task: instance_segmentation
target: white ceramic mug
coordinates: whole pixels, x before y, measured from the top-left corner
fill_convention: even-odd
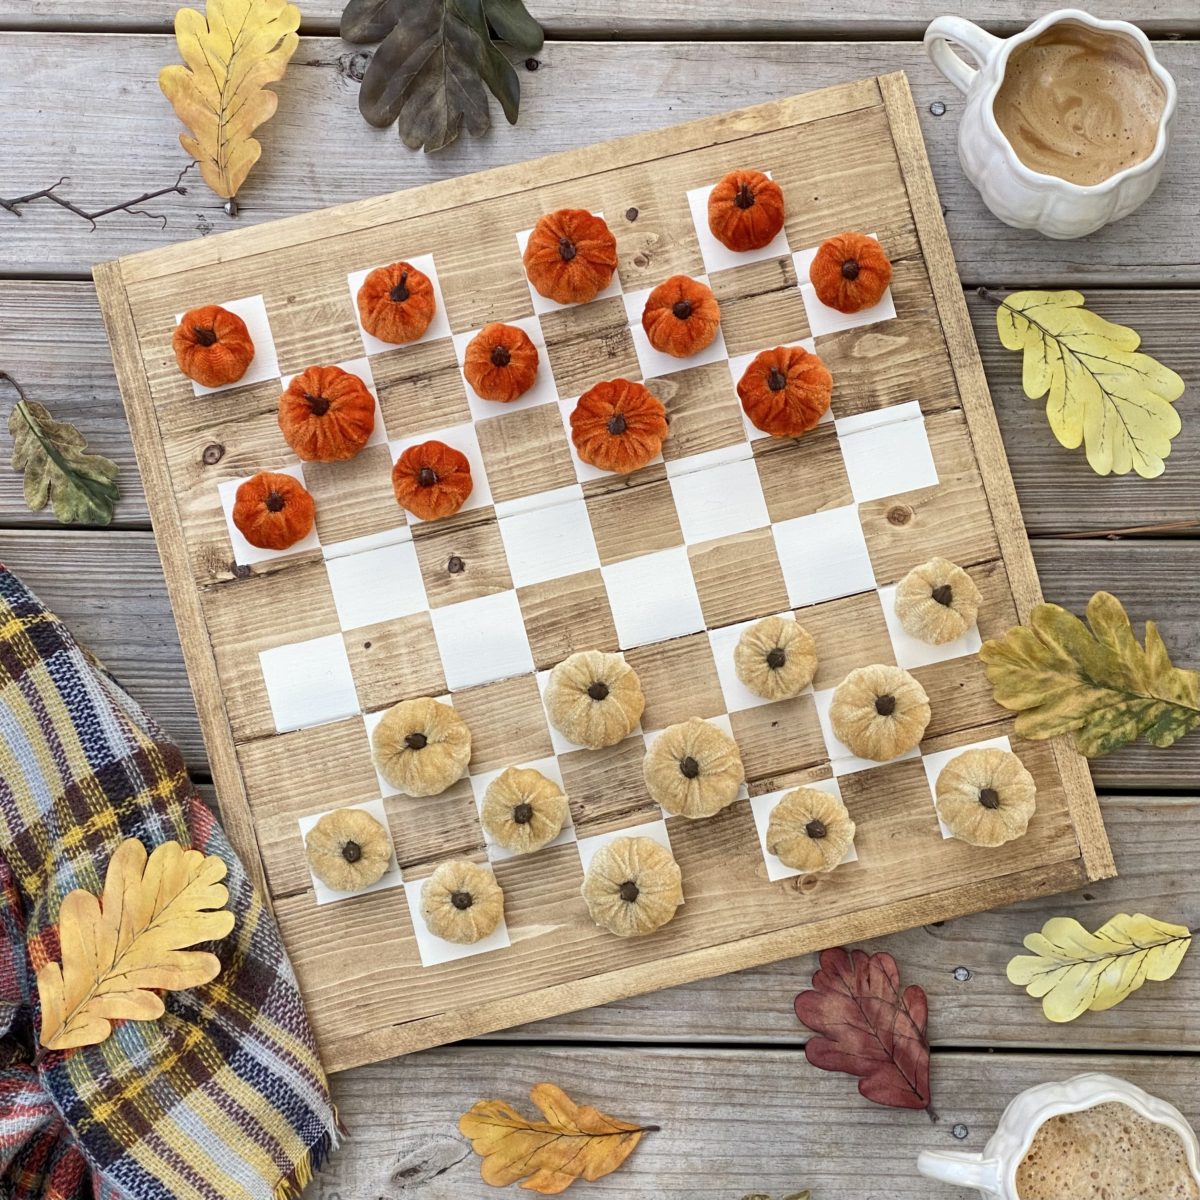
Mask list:
[[[1102,1074],[1083,1074],[1061,1083],[1051,1083],[1033,1087],[1018,1095],[1009,1105],[982,1154],[935,1151],[922,1152],[918,1160],[918,1170],[925,1176],[964,1188],[974,1188],[989,1200],[1020,1200],[1016,1188],[1016,1173],[1041,1125],[1050,1118],[1114,1101],[1126,1104],[1145,1119],[1165,1125],[1177,1133],[1186,1150],[1188,1166],[1200,1187],[1200,1145],[1192,1128],[1176,1108],[1121,1079]]]
[[[924,40],[928,55],[945,77],[968,97],[958,132],[958,154],[964,172],[979,191],[988,208],[1003,221],[1018,228],[1031,228],[1055,239],[1079,238],[1131,213],[1153,193],[1163,171],[1177,99],[1176,86],[1170,74],[1160,65],[1146,36],[1135,26],[1119,20],[1101,20],[1074,8],[1048,13],[1022,32],[1007,39],[997,38],[973,23],[957,16],[940,16],[927,27]],[[1012,50],[1042,34],[1048,27],[1068,20],[1099,31],[1125,35],[1131,39],[1164,89],[1165,102],[1153,151],[1147,158],[1093,185],[1086,186],[1032,170],[1021,161],[994,119],[993,104]],[[957,55],[949,43],[953,43],[974,59],[974,68]]]

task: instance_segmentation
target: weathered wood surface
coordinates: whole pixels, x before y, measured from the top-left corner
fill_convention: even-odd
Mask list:
[[[528,1088],[546,1078],[575,1095],[626,1119],[662,1127],[646,1136],[620,1172],[587,1187],[587,1195],[662,1200],[733,1200],[751,1191],[780,1197],[810,1187],[816,1200],[965,1200],[968,1193],[918,1177],[914,1164],[921,1149],[981,1151],[1011,1096],[1023,1088],[1089,1071],[1112,1071],[1177,1105],[1193,1122],[1200,1118],[1200,1082],[1193,1063],[1184,1057],[978,1054],[936,1054],[930,1078],[939,1121],[932,1125],[923,1113],[883,1109],[860,1098],[852,1080],[814,1070],[799,1051],[549,1048],[532,1054],[524,1047],[462,1046],[343,1074],[335,1079],[334,1093],[352,1135],[312,1187],[312,1200],[460,1200],[489,1193],[479,1179],[479,1161],[456,1130],[457,1117],[479,1098],[502,1097],[528,1113]]]
[[[537,72],[521,72],[526,97],[517,127],[498,126],[484,139],[465,138],[435,157],[409,153],[393,131],[372,130],[362,119],[356,105],[361,52],[336,38],[305,38],[282,85],[278,115],[260,131],[264,154],[241,195],[244,225],[675,123],[747,104],[900,68],[909,73],[962,278],[970,285],[1200,284],[1200,232],[1193,218],[1200,188],[1200,101],[1194,89],[1182,88],[1169,171],[1155,196],[1135,215],[1081,242],[1053,242],[1000,224],[988,213],[958,167],[954,145],[962,98],[934,69],[916,42],[766,43],[551,43]],[[6,113],[5,145],[16,149],[0,158],[0,196],[21,195],[69,176],[64,193],[87,208],[119,203],[171,183],[186,160],[177,140],[179,124],[155,82],[161,66],[176,59],[174,41],[164,35],[0,34],[0,109]],[[165,227],[147,217],[121,213],[103,219],[96,228],[49,204],[30,207],[22,221],[0,210],[0,275],[83,275],[98,261],[229,227],[218,200],[195,179],[186,197],[167,196],[146,207],[166,217]],[[1183,81],[1200,69],[1200,44],[1163,42],[1159,47],[1164,64]],[[945,116],[933,117],[927,109],[935,99],[946,103]]]
[[[0,529],[0,559],[18,573],[122,679],[136,698],[155,714],[180,744],[194,772],[204,775],[207,764],[152,534],[138,531],[100,532],[59,531],[52,537],[35,530]],[[1039,538],[1033,547],[1045,595],[1079,613],[1093,592],[1106,587],[1124,600],[1138,629],[1146,618],[1156,619],[1174,658],[1180,665],[1200,666],[1200,542],[1187,540],[1119,540],[1099,542]],[[1200,780],[1200,736],[1197,732],[1167,752],[1136,744],[1091,765],[1098,788],[1196,790]]]
[[[723,39],[780,37],[919,36],[932,18],[942,11],[954,11],[998,33],[1014,32],[1047,10],[1041,0],[964,0],[955,4],[933,5],[924,0],[893,0],[889,3],[834,6],[814,0],[748,0],[733,7],[721,0],[660,0],[652,5],[635,0],[529,0],[528,6],[551,37],[609,37],[614,38],[700,36]],[[84,11],[72,0],[0,0],[0,29],[99,29],[161,31],[171,28],[177,0],[108,0],[96,9]],[[1200,17],[1190,0],[1158,0],[1142,5],[1135,18],[1145,31],[1159,35],[1194,36],[1200,29]],[[310,33],[337,33],[343,0],[313,0],[302,5],[304,31]],[[1130,19],[1129,6],[1118,0],[1092,0],[1088,10],[1101,17]]]
[[[1089,533],[1191,522],[1200,534],[1200,344],[1193,335],[1200,322],[1200,293],[1186,290],[1106,291],[1094,292],[1091,304],[1105,317],[1134,327],[1143,335],[1143,348],[1179,370],[1189,387],[1179,406],[1185,422],[1164,475],[1151,482],[1132,476],[1100,479],[1088,468],[1082,452],[1065,452],[1050,435],[1041,403],[1027,401],[1021,390],[1021,358],[1001,348],[995,330],[993,304],[971,292],[967,298],[1026,525],[1031,535]],[[122,499],[115,516],[116,528],[148,528],[149,519],[92,284],[70,281],[0,280],[0,362],[60,419],[75,423],[85,432],[93,449],[114,459],[121,466]],[[19,476],[0,471],[0,525],[54,525],[51,513],[33,514],[24,506]],[[0,393],[0,416],[7,414],[13,396]]]

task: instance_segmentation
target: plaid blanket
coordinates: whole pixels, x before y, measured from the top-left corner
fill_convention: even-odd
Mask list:
[[[177,748],[20,582],[0,564],[0,1195],[18,1200],[233,1200],[284,1197],[300,1192],[336,1141],[337,1121],[292,971],[275,926],[215,819],[194,792]],[[35,973],[44,962],[60,958],[56,918],[63,896],[77,887],[99,894],[111,852],[126,837],[140,838],[148,849],[170,838],[226,860],[234,931],[213,948],[222,960],[222,973],[205,987],[165,994],[166,1014],[158,1020],[120,1022],[103,1044],[35,1057],[40,1015]]]

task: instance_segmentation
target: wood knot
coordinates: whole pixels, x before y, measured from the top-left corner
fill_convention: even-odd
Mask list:
[[[887,512],[886,516],[889,523],[894,526],[901,527],[907,525],[911,520],[914,514],[914,510],[909,505],[903,504],[898,504],[891,507]]]
[[[635,207],[631,207],[626,210],[625,216],[627,221],[634,222],[639,218],[639,209]]]
[[[212,443],[205,447],[202,453],[202,462],[206,465],[215,465],[220,462],[225,453],[225,447],[218,443]]]
[[[465,560],[457,555],[452,555],[447,562],[447,572],[453,575],[459,574],[464,572],[466,568]]]

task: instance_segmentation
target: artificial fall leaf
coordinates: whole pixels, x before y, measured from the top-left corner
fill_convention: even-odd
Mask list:
[[[587,1105],[577,1105],[559,1087],[541,1082],[531,1089],[531,1100],[544,1116],[542,1120],[528,1119],[501,1100],[480,1101],[459,1119],[459,1128],[481,1159],[482,1180],[498,1188],[523,1180],[522,1188],[542,1194],[559,1194],[580,1177],[591,1183],[611,1173],[625,1162],[646,1132],[656,1131],[656,1126],[640,1126],[612,1118]]]
[[[251,134],[275,114],[279,98],[265,86],[283,78],[289,61],[299,45],[300,10],[285,0],[207,0],[205,14],[185,7],[176,12],[175,28],[179,49],[187,66],[171,65],[161,70],[158,83],[184,125],[192,132],[179,135],[183,147],[198,161],[204,181],[220,198],[234,198],[261,154],[261,145]]]
[[[1060,1023],[1072,1021],[1088,1010],[1101,1011],[1113,1008],[1148,980],[1163,981],[1172,978],[1192,941],[1187,927],[1165,923],[1141,914],[1117,914],[1092,935],[1076,920],[1057,916],[1046,922],[1040,933],[1028,934],[1023,943],[1033,954],[1014,957],[1007,966],[1008,980],[1043,1001],[1043,1011],[1049,1020]]]
[[[1097,592],[1087,604],[1087,624],[1057,605],[1041,604],[1034,607],[1027,626],[1014,626],[1001,639],[985,642],[979,653],[998,704],[1020,713],[1014,725],[1019,736],[1041,740],[1074,731],[1077,748],[1089,758],[1106,754],[1144,735],[1153,746],[1167,747],[1200,724],[1200,672],[1173,667],[1154,621],[1146,621],[1145,646],[1139,644],[1121,603],[1109,593]]]
[[[867,1099],[885,1106],[926,1110],[933,1119],[929,1081],[928,1003],[924,990],[914,984],[903,990],[895,958],[885,953],[871,954],[839,948],[823,951],[811,988],[795,997],[795,1012],[800,1021],[821,1036],[809,1038],[804,1049],[809,1062],[822,1070],[843,1072],[859,1077],[858,1091]]]
[[[1180,376],[1146,354],[1136,352],[1141,339],[1135,330],[1107,321],[1084,307],[1084,296],[1077,291],[1024,291],[1011,294],[998,303],[997,323],[1001,343],[1010,350],[1023,351],[1023,388],[1029,399],[1047,398],[1047,416],[1054,435],[1062,446],[1073,449],[1083,443],[1089,464],[1097,474],[1127,474],[1131,469],[1147,479],[1160,475],[1182,422],[1173,405],[1185,388]]]
[[[360,111],[369,123],[382,128],[397,122],[401,138],[411,149],[439,150],[457,138],[464,126],[476,137],[487,131],[491,121],[485,85],[499,101],[510,125],[516,123],[520,101],[520,81],[510,62],[493,41],[491,29],[522,54],[536,54],[542,47],[544,33],[519,0],[348,0],[341,22],[341,37],[354,44],[381,41],[364,76],[359,96]]]
[[[102,455],[87,453],[87,440],[72,424],[55,421],[45,407],[28,399],[20,385],[4,372],[0,372],[0,379],[8,382],[17,390],[19,398],[9,417],[9,430],[13,440],[11,464],[15,470],[24,472],[24,500],[31,510],[40,512],[50,501],[57,519],[63,523],[110,524],[119,492],[115,482],[118,466]]]
[[[59,936],[62,964],[48,962],[36,973],[42,1010],[41,1046],[53,1051],[101,1043],[111,1032],[113,1019],[153,1020],[166,1011],[158,990],[179,990],[203,985],[218,975],[221,961],[213,954],[186,948],[225,937],[233,927],[235,914],[223,909],[229,894],[220,881],[227,872],[222,858],[187,849],[172,841],[161,844],[150,855],[138,839],[126,839],[116,848],[108,866],[101,898],[78,888],[64,897],[59,914]]]

